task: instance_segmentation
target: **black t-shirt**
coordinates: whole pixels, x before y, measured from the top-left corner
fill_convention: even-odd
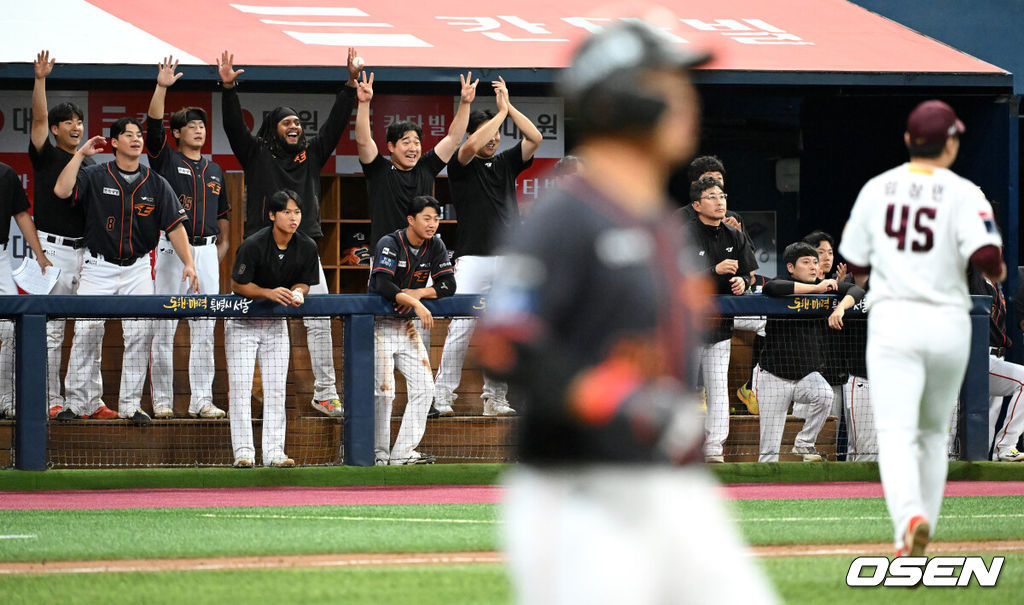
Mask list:
[[[147,133],[146,145],[151,168],[167,180],[187,215],[186,231],[189,237],[217,235],[220,231],[217,219],[226,219],[229,212],[227,196],[223,190],[224,180],[223,173],[219,165],[204,157],[197,160],[192,160],[167,144],[166,136],[161,121],[150,117],[146,119]]]
[[[71,205],[70,200],[57,197],[53,190],[61,172],[74,155],[55,147],[47,136],[41,150],[37,151],[33,143],[29,142],[28,154],[33,168],[34,189],[33,212],[36,228],[45,232],[65,237],[80,238],[85,234],[85,211],[83,207]],[[95,161],[90,157],[86,157],[81,164],[82,168],[94,165]]]
[[[408,202],[417,195],[433,195],[435,177],[446,166],[433,149],[421,156],[416,165],[410,170],[400,170],[391,161],[380,154],[369,164],[361,164],[365,177],[370,207],[371,227],[371,242],[379,242],[381,237],[398,229],[403,229],[408,225],[406,215]]]
[[[507,234],[518,220],[519,212],[515,188],[515,178],[533,163],[532,157],[524,162],[522,158],[522,140],[513,147],[495,155],[489,159],[474,157],[465,166],[459,162],[457,154],[448,164],[449,183],[458,218],[455,256],[476,255],[493,255],[497,246],[503,242]]]
[[[266,203],[269,197],[282,188],[292,189],[300,196],[302,214],[299,231],[314,239],[322,237],[320,208],[321,198],[320,172],[336,149],[342,135],[349,124],[355,97],[355,88],[344,84],[336,97],[332,109],[316,135],[308,136],[306,149],[292,156],[277,157],[253,135],[245,124],[236,86],[222,91],[223,126],[232,150],[244,170],[245,196],[245,221],[244,238],[270,224]]]
[[[319,283],[318,249],[316,243],[309,237],[299,232],[295,233],[284,250],[279,249],[273,235],[273,225],[262,229],[244,239],[238,248],[231,278],[239,284],[253,283],[262,288],[272,289],[279,287],[290,288],[298,283],[312,286]]]
[[[114,162],[107,163],[88,167],[79,171],[75,187],[70,198],[73,203],[84,207],[86,214],[85,242],[89,250],[109,258],[125,259],[138,258],[154,250],[159,242],[160,231],[169,232],[185,219],[185,214],[167,181],[150,168],[140,165],[130,184]]]
[[[0,162],[0,244],[6,244],[9,238],[10,224],[11,217],[29,209],[29,202],[21,181],[13,168],[6,164]]]
[[[638,355],[651,382],[668,377],[685,385],[691,381],[699,309],[706,301],[694,296],[696,273],[685,250],[685,231],[666,204],[664,212],[646,221],[628,213],[580,178],[536,205],[509,246],[506,267],[494,285],[482,327],[487,333],[506,334],[517,344],[509,374],[513,392],[522,397],[518,444],[520,461],[533,464],[576,464],[663,461],[663,455],[653,443],[640,438],[623,416],[598,425],[582,422],[567,400],[567,390],[574,377],[618,355]],[[673,405],[688,405],[686,397],[672,397]],[[690,446],[699,453],[699,438]]]

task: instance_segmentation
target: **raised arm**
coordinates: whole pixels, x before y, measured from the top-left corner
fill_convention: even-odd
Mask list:
[[[519,130],[523,134],[522,151],[522,158],[524,162],[532,158],[543,141],[543,136],[534,124],[523,114],[516,109],[511,103],[507,86],[502,77],[499,76],[499,82],[492,82],[495,88],[496,94],[503,96],[508,107],[508,113]]]
[[[78,149],[74,155],[62,171],[55,182],[54,191],[55,195],[61,199],[65,199],[71,196],[74,191],[79,170],[85,157],[90,157],[101,151],[106,142],[104,136],[96,136],[89,139],[82,147]]]
[[[369,164],[378,157],[378,149],[372,138],[372,133],[370,125],[370,105],[373,95],[374,74],[371,72],[368,79],[365,71],[357,83],[357,98],[358,104],[356,118],[356,142],[360,163]]]
[[[34,62],[34,70],[35,76],[32,97],[32,118],[30,136],[31,143],[37,151],[41,151],[49,134],[48,119],[48,110],[45,86],[46,77],[50,74],[55,63],[55,59],[50,59],[48,49],[39,52]]]
[[[506,99],[500,95],[496,95],[496,102],[498,111],[495,116],[477,128],[459,148],[458,155],[458,160],[460,164],[465,165],[469,163],[480,149],[492,138],[493,134],[501,125],[508,115],[508,111],[509,107]]]
[[[174,60],[173,56],[168,56],[161,61],[158,65],[158,71],[156,87],[152,96],[148,111],[148,117],[162,121],[165,109],[165,99],[167,88],[173,85],[183,74],[176,72],[180,61]]]
[[[236,157],[244,167],[251,153],[258,145],[256,138],[245,124],[240,103],[236,89],[237,79],[245,70],[235,70],[233,67],[234,55],[224,50],[217,62],[219,72],[224,90],[222,94],[222,112],[223,126],[233,152]]]
[[[438,142],[434,149],[435,154],[445,163],[449,161],[465,135],[472,103],[475,98],[476,89],[479,79],[473,81],[471,77],[473,72],[469,72],[464,76],[460,74],[461,89],[460,104],[452,121],[447,135]]]
[[[331,110],[326,120],[324,120],[315,140],[312,144],[316,146],[320,157],[325,163],[334,152],[342,136],[349,125],[355,98],[359,74],[362,68],[362,64],[354,64],[357,54],[355,48],[348,48],[347,67],[349,78],[341,91],[337,94]]]

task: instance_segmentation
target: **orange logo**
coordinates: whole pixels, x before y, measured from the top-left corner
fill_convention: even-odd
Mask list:
[[[145,203],[138,203],[134,205],[134,209],[139,217],[146,217],[150,215],[156,207],[155,204]]]
[[[306,151],[303,151],[294,157],[293,163],[302,163],[306,161]]]
[[[183,208],[187,210],[191,209],[193,198],[182,194],[179,197],[179,201]]]
[[[413,279],[414,283],[425,283],[429,275],[429,270],[419,270],[414,272]]]
[[[207,187],[211,189],[211,192],[215,195],[219,195],[221,191],[221,184],[216,182],[211,182],[207,183]]]

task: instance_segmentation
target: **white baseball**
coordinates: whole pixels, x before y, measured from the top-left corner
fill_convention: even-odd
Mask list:
[[[364,67],[365,63],[364,59],[359,56],[355,56],[352,61],[352,66],[358,69],[362,69]]]
[[[304,302],[304,298],[302,292],[298,290],[292,290],[293,301],[298,304],[302,304]]]

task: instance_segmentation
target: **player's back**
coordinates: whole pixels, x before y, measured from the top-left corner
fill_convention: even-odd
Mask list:
[[[1001,245],[989,204],[978,187],[947,169],[907,163],[872,178],[860,192],[843,235],[839,252],[851,263],[871,267],[872,304],[893,299],[969,308],[970,303],[965,274],[969,256],[983,245]]]

